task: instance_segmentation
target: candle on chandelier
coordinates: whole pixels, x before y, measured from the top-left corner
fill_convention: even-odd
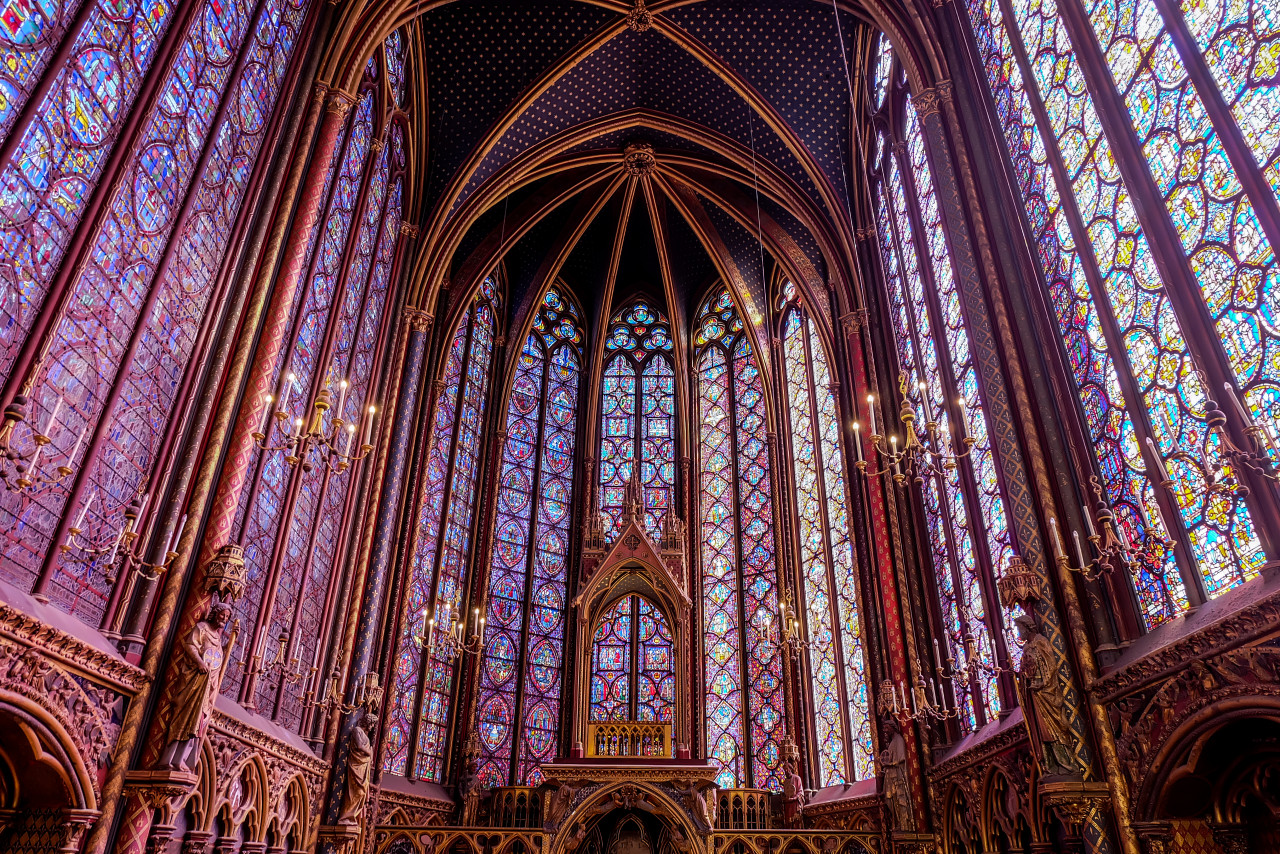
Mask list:
[[[118,534],[113,544],[106,562],[106,566],[112,566],[116,559],[120,545],[124,535],[124,531],[123,527]]]
[[[269,425],[271,414],[271,405],[274,399],[272,394],[267,394],[265,398],[265,405],[263,411],[263,417],[259,432],[265,436],[269,433]]]
[[[340,381],[340,390],[338,404],[335,410],[335,418],[341,421],[347,393],[349,386],[348,382],[345,378]]]
[[[1084,553],[1078,531],[1073,530],[1072,535],[1080,567],[1082,568],[1087,565]]]
[[[1082,510],[1088,531],[1089,536],[1092,538],[1097,536],[1097,532],[1092,515],[1087,505],[1082,505]]]
[[[1057,521],[1055,517],[1050,517],[1049,521],[1054,549],[1054,558],[1061,557],[1064,553],[1058,529]]]
[[[82,429],[72,449],[68,454],[66,462],[68,469],[77,456],[87,431],[87,423]]]
[[[64,402],[63,396],[60,393],[46,423],[45,429],[40,434],[46,437],[51,436],[54,424],[59,414]]]
[[[376,406],[370,405],[368,408],[368,416],[365,423],[364,438],[361,445],[371,445],[371,438],[373,421],[376,414]]]
[[[1145,442],[1147,446],[1150,450],[1155,461],[1157,469],[1163,481],[1170,482],[1172,481],[1163,459],[1159,453],[1153,441],[1150,437],[1146,437]]]
[[[278,409],[282,411],[286,410],[288,405],[288,401],[293,385],[296,381],[296,374],[289,373],[283,388]]]
[[[870,434],[873,436],[877,434],[874,407],[874,396],[869,394],[867,396],[868,419]]]
[[[860,425],[858,421],[853,421],[852,426],[854,434],[854,442],[855,454],[857,462],[864,462],[863,453],[861,445]]]
[[[479,621],[479,643],[483,645],[485,638],[485,618],[481,617]]]
[[[96,489],[90,496],[88,500],[83,506],[79,516],[74,527],[83,531],[83,526],[89,510],[97,496]]]
[[[957,399],[961,423],[966,437],[973,436],[969,421],[966,400],[962,397]]]
[[[435,622],[434,618],[427,621],[427,641],[426,645],[428,649],[433,648],[433,638]],[[425,608],[423,612],[424,618],[426,614]]]
[[[1223,384],[1226,397],[1231,400],[1237,415],[1241,421],[1243,426],[1256,426],[1254,420],[1249,416],[1241,399],[1237,394],[1231,383],[1227,382]]]
[[[939,668],[942,664],[943,660],[938,639],[935,637],[933,640],[933,645],[935,656],[935,660]]]
[[[343,453],[344,456],[350,457],[351,455],[352,444],[356,430],[356,425],[353,423],[347,425],[347,436]]]
[[[933,421],[932,414],[925,383],[921,380],[918,384],[926,423]]]

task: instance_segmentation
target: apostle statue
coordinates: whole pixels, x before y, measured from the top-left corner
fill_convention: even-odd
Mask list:
[[[1047,774],[1066,774],[1079,770],[1074,754],[1073,745],[1075,741],[1067,720],[1065,698],[1059,674],[1060,659],[1045,636],[1040,631],[1034,618],[1026,614],[1022,614],[1014,619],[1023,648],[1018,672],[1026,691],[1030,715],[1028,726],[1040,744]]]
[[[797,771],[795,764],[790,760],[784,759],[781,765],[781,770],[783,790],[783,804],[784,820],[787,826],[794,826],[806,801],[806,797],[802,780]]]
[[[460,778],[458,786],[458,794],[462,808],[462,826],[474,826],[476,819],[482,794],[482,787],[478,772],[478,760],[475,754],[469,752],[466,758],[465,766]]]
[[[887,746],[880,752],[879,759],[883,775],[883,794],[887,805],[893,817],[895,829],[899,831],[910,831],[914,829],[914,821],[908,775],[905,741],[901,731],[901,723],[895,715],[889,715],[889,724],[891,734]]]
[[[165,730],[164,747],[156,764],[156,768],[179,771],[192,771],[198,758],[202,734],[220,688],[229,650],[235,644],[236,632],[234,628],[225,648],[222,639],[222,629],[232,613],[229,605],[218,603],[212,605],[204,616],[181,641],[175,660],[171,689],[171,711]]]
[[[373,751],[371,737],[377,722],[376,716],[370,711],[364,711],[348,739],[347,775],[337,824],[349,826],[359,825],[368,797],[371,782]]]

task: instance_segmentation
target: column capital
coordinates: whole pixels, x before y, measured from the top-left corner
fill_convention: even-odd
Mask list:
[[[940,97],[937,87],[931,87],[922,90],[913,96],[912,101],[922,122],[928,117],[940,113]]]

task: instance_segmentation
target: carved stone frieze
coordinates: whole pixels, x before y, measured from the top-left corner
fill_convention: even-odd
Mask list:
[[[1195,659],[1203,660],[1254,639],[1271,630],[1280,622],[1280,592],[1262,598],[1214,623],[1151,652],[1135,662],[1097,680],[1092,687],[1105,702],[1181,670],[1188,661]]]
[[[120,730],[119,722],[125,698],[121,693],[94,683],[65,669],[41,649],[22,645],[0,636],[0,689],[29,699],[48,711],[69,735],[81,757],[92,772],[108,761]],[[100,785],[97,775],[92,775],[94,790],[100,794]]]
[[[1142,792],[1152,768],[1151,758],[1160,754],[1171,737],[1184,723],[1209,706],[1228,699],[1255,696],[1280,697],[1280,649],[1268,645],[1235,649],[1206,659],[1188,658],[1176,673],[1156,687],[1125,697],[1113,707],[1118,711],[1117,751],[1122,766],[1134,792]]]
[[[144,671],[111,654],[35,618],[5,603],[0,603],[0,638],[7,637],[21,645],[35,648],[68,669],[110,684],[127,694],[136,693],[148,680]]]
[[[256,756],[266,768],[267,803],[274,805],[280,804],[288,785],[296,778],[300,778],[306,790],[309,814],[316,815],[320,808],[328,765],[319,757],[274,738],[251,726],[216,710],[206,735],[207,744],[214,757],[216,790],[210,800],[215,803],[222,802],[236,779],[232,773],[249,757]]]

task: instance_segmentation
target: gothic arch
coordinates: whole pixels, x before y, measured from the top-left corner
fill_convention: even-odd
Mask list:
[[[568,841],[576,834],[585,834],[602,816],[617,809],[638,809],[653,814],[668,826],[677,828],[687,841],[701,837],[701,832],[686,810],[654,784],[641,781],[606,783],[585,798],[566,815],[548,846],[549,851],[563,851]]]

